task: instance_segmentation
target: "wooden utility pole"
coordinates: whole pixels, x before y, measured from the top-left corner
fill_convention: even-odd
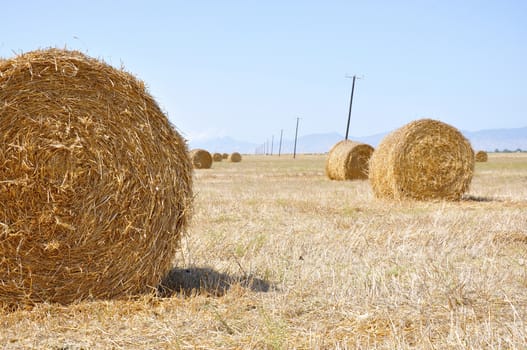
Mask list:
[[[299,119],[301,118],[297,117],[296,129],[295,136],[294,147],[294,151],[293,158],[296,158],[296,154],[297,138],[298,133]]]
[[[349,129],[351,116],[352,106],[354,93],[355,83],[356,79],[360,79],[361,78],[357,78],[356,75],[350,76],[345,75],[347,76],[344,77],[348,78],[352,78],[352,87],[350,97],[349,108],[347,124],[345,136],[345,139],[348,140],[349,133]]]
[[[279,150],[278,155],[280,158],[281,152],[282,143],[283,129],[281,129],[280,139],[279,146]]]

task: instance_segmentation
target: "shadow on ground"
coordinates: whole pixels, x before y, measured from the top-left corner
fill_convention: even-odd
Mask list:
[[[473,202],[499,202],[500,200],[489,197],[477,196],[470,195],[466,195],[462,197],[462,201]]]
[[[188,296],[195,294],[208,294],[216,296],[222,296],[229,290],[232,285],[239,285],[252,291],[257,292],[268,292],[271,287],[270,283],[264,280],[251,276],[233,276],[223,273],[218,272],[210,268],[202,267],[192,267],[194,268],[178,269],[179,268],[172,269],[162,281],[158,288],[158,295],[162,297],[169,297],[176,294]]]

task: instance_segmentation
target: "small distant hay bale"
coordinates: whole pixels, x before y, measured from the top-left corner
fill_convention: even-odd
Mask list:
[[[213,156],[213,161],[216,162],[221,162],[223,158],[222,154],[220,153],[214,153]]]
[[[213,159],[210,153],[207,151],[203,149],[194,149],[190,151],[190,157],[193,165],[195,169],[210,169],[212,165]]]
[[[332,180],[343,180],[366,179],[368,178],[368,172],[369,160],[374,150],[370,145],[365,144],[348,140],[343,140],[334,145],[329,152],[326,162],[325,173]]]
[[[370,162],[369,174],[370,182],[374,193],[378,198],[398,199],[437,200],[435,199],[458,200],[468,189],[474,172],[474,154],[468,140],[455,128],[439,121],[428,119],[422,119],[410,123],[396,130],[385,137],[372,155]]]
[[[241,162],[242,158],[241,154],[237,152],[233,152],[229,157],[230,162],[236,162],[234,163]]]
[[[481,150],[477,152],[476,151],[475,157],[475,161],[478,162],[487,162],[488,160],[488,156],[487,152]]]
[[[0,64],[0,194],[0,306],[13,308],[45,301],[66,304],[80,300],[118,298],[151,291],[171,269],[182,236],[187,226],[192,200],[192,172],[186,142],[169,122],[142,82],[130,74],[76,51],[49,49],[25,53]]]
[[[223,159],[228,159],[229,158],[229,154],[227,153],[223,153],[222,156]]]

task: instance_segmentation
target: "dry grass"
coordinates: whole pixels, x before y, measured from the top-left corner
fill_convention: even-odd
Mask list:
[[[236,168],[225,162],[218,163],[211,171],[195,173],[195,216],[183,248],[176,257],[177,268],[167,278],[160,297],[148,295],[135,300],[85,302],[69,306],[42,304],[33,309],[1,314],[0,342],[5,348],[106,349],[154,348],[159,349],[442,349],[524,349],[527,339],[527,154],[498,155],[489,154],[489,162],[477,164],[470,192],[460,202],[388,202],[375,199],[367,181],[335,182],[326,178],[324,172],[325,156],[297,156],[296,160],[283,157],[247,156]]]

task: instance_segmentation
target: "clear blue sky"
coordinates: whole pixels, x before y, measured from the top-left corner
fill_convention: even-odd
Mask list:
[[[527,126],[527,0],[466,1],[212,1],[93,1],[19,1],[2,3],[0,27],[0,57],[10,57],[17,53],[48,47],[77,49],[117,67],[122,66],[145,82],[174,125],[189,139],[222,136],[259,143],[284,129],[284,136],[292,138],[297,117],[301,117],[299,135],[345,131],[351,82],[345,74],[356,74],[365,77],[357,81],[350,132],[352,136],[365,136],[391,130],[415,119],[428,117],[441,120],[462,129],[472,131],[491,128],[513,128]]]

